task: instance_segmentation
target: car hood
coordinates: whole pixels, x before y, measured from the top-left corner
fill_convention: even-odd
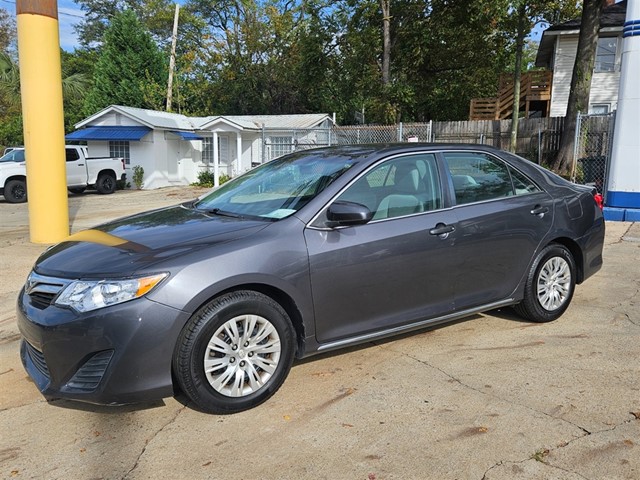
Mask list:
[[[210,215],[205,212],[192,209],[184,205],[180,205],[131,216],[98,226],[92,229],[79,232],[48,250],[38,260],[35,267],[38,274],[68,278],[95,278],[130,275],[140,270],[148,270],[160,262],[218,244],[229,242],[255,233],[267,227],[272,222]]]

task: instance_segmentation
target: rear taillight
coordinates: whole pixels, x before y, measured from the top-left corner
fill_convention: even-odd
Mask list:
[[[124,170],[126,169],[126,165],[125,160],[124,158],[121,158],[121,161],[123,169]]]
[[[602,194],[598,193],[594,193],[593,196],[596,203],[600,209],[601,210],[603,210],[604,204],[604,202]]]

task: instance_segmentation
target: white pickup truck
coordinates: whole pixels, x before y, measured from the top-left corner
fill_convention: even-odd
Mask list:
[[[108,194],[115,192],[117,179],[125,180],[125,161],[121,158],[98,157],[100,158],[88,157],[87,146],[65,146],[67,186],[70,192],[78,194],[83,192],[88,187],[95,188],[99,193]],[[0,158],[0,195],[4,196],[5,200],[10,203],[18,203],[27,201],[25,150],[23,146],[11,149]]]

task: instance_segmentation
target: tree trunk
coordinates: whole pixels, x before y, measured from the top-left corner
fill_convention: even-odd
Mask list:
[[[385,86],[389,84],[390,80],[390,51],[391,47],[390,24],[390,0],[380,0],[380,5],[382,10],[383,20],[383,47],[382,70],[382,82]]]
[[[577,120],[578,113],[586,113],[588,109],[591,84],[595,60],[601,12],[605,2],[601,0],[584,0],[580,32],[577,49],[577,54],[573,70],[564,127],[561,138],[559,152],[551,168],[561,175],[567,176],[571,173],[573,161]]]
[[[521,79],[522,61],[525,37],[527,33],[526,28],[527,17],[526,16],[526,4],[524,1],[520,7],[518,13],[516,45],[514,75],[514,83],[513,81],[514,90],[511,128],[510,137],[510,151],[516,153],[519,116],[520,99]]]

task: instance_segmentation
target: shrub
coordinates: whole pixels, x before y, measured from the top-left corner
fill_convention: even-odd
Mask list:
[[[136,165],[132,168],[133,172],[133,177],[132,179],[137,189],[141,189],[143,183],[144,175],[144,168],[138,165]]]
[[[215,182],[215,177],[213,171],[204,170],[206,171],[201,171],[198,175],[198,181],[191,185],[210,188],[214,186]],[[225,183],[230,179],[229,175],[223,174],[219,174],[219,184],[221,185]]]

